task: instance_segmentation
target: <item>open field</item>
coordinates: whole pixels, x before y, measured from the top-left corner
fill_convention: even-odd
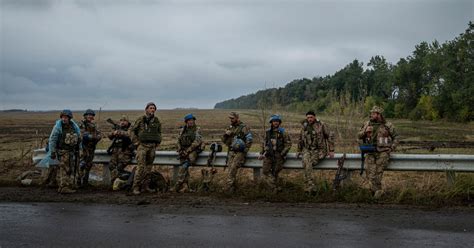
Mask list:
[[[32,149],[44,147],[52,127],[58,116],[58,112],[5,113],[0,113],[0,181],[4,184],[11,184],[20,173],[33,168],[31,161]],[[460,174],[454,188],[448,190],[444,173],[430,173],[388,172],[384,178],[384,183],[389,192],[384,200],[389,203],[444,204],[451,202],[455,204],[471,204],[474,190],[474,175]],[[462,124],[458,123],[399,120],[392,120],[401,137],[401,144],[397,152],[410,153],[451,153],[474,154],[474,123]],[[334,172],[330,171],[319,171],[315,173],[321,189],[317,198],[308,199],[302,192],[302,173],[298,171],[283,171],[285,191],[277,196],[269,196],[262,191],[255,190],[255,183],[251,180],[251,170],[243,170],[240,174],[241,189],[240,196],[245,199],[263,199],[273,201],[317,201],[372,202],[365,189],[360,189],[357,185],[365,185],[364,179],[353,175],[353,184],[345,186],[339,195],[330,194],[329,188]],[[354,153],[358,151],[355,134],[365,119],[358,116],[319,116],[320,120],[326,121],[336,133],[336,151]],[[229,122],[227,118],[228,110],[191,110],[196,116],[206,142],[218,141]],[[184,115],[190,112],[190,110],[160,110],[157,114],[163,124],[163,142],[160,150],[174,150],[176,137]],[[250,126],[255,134],[255,142],[251,150],[259,151],[264,124],[268,128],[267,120],[269,113],[265,111],[265,118],[262,118],[262,111],[247,111],[240,111],[242,120]],[[96,118],[101,131],[107,133],[111,131],[111,126],[104,121],[108,118],[118,120],[122,114],[126,114],[133,120],[142,115],[144,111],[102,111]],[[290,134],[293,142],[292,152],[296,150],[297,135],[304,115],[295,113],[282,113],[284,120],[283,125]],[[200,169],[191,168],[192,178],[192,186],[197,184]],[[105,138],[98,145],[98,149],[106,149],[111,142]],[[225,174],[221,169],[218,174],[216,183],[221,184]],[[156,168],[170,176],[170,168]],[[82,118],[82,112],[74,112],[76,119]]]

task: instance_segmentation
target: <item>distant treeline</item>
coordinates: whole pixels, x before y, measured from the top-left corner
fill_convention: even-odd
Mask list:
[[[432,120],[443,119],[458,121],[474,121],[474,23],[470,22],[466,31],[451,41],[441,44],[436,41],[431,43],[423,42],[416,46],[412,54],[405,58],[401,58],[396,65],[387,62],[383,56],[375,56],[371,58],[365,70],[362,62],[355,60],[332,75],[310,79],[305,78],[292,81],[282,88],[277,88],[268,89],[234,99],[224,101],[216,104],[214,108],[227,109],[256,109],[262,107],[262,104],[292,111],[305,111],[311,109],[321,112],[329,109],[343,98],[355,103],[363,104],[367,108],[374,104],[382,105],[385,110],[385,116],[389,117]]]
[[[1,110],[1,112],[27,112],[27,110],[25,109],[9,109],[5,110]]]

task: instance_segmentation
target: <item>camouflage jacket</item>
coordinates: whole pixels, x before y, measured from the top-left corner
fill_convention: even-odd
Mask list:
[[[124,127],[118,126],[118,128],[108,135],[108,138],[113,141],[113,144],[112,144],[114,148],[121,148],[125,150],[127,149],[132,150],[130,146],[132,144],[129,132],[129,128],[128,127]]]
[[[335,141],[334,134],[329,128],[326,124],[317,119],[314,124],[310,125],[305,119],[302,123],[302,128],[299,135],[298,148],[298,153],[305,149],[310,150],[323,150],[325,153],[330,152],[334,152]]]
[[[260,154],[266,154],[266,156],[269,156],[272,152],[276,152],[284,156],[288,153],[292,145],[291,140],[289,135],[285,130],[285,129],[280,127],[280,128],[275,129],[271,128],[266,130],[265,135],[264,141],[262,144],[262,148]]]
[[[95,148],[96,144],[101,140],[102,136],[101,132],[97,130],[97,127],[95,123],[90,122],[85,119],[84,119],[80,121],[79,126],[82,132],[82,144],[84,147],[91,148]]]
[[[234,139],[235,137],[244,141],[246,147],[244,152],[248,152],[251,146],[253,141],[253,137],[251,132],[249,128],[242,122],[240,122],[236,125],[231,125],[226,129],[226,133],[222,136],[222,142],[230,148]],[[226,135],[227,131],[230,131],[231,135]]]
[[[379,122],[367,121],[361,128],[358,133],[358,138],[362,143],[367,144],[371,144],[376,146],[379,152],[386,151],[391,151],[395,149],[398,143],[398,135],[394,127],[390,122],[386,122],[380,123]],[[370,125],[373,129],[372,135],[369,138],[367,135],[366,130]]]
[[[138,118],[135,122],[130,131],[130,135],[132,140],[134,144],[149,143],[160,144],[162,139],[161,128],[161,124],[158,118],[154,115],[151,119],[145,115]]]
[[[183,151],[190,152],[201,148],[202,143],[203,143],[201,134],[200,133],[200,128],[197,126],[190,127],[185,126],[181,127],[180,132],[178,138],[177,147],[178,145],[178,152]]]

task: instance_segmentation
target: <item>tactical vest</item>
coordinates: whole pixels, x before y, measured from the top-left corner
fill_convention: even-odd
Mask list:
[[[195,126],[190,128],[189,128],[186,126],[184,126],[181,131],[179,138],[179,143],[181,147],[189,147],[195,141],[197,128]]]
[[[243,131],[244,126],[245,128],[245,124],[241,123],[240,122],[239,126],[235,127],[236,131],[235,132],[234,138],[235,137],[244,141],[245,143],[247,138],[244,132]]]
[[[139,141],[143,143],[161,143],[161,134],[160,125],[159,121],[157,117],[155,117],[148,122],[147,123],[146,116],[144,116],[142,122],[143,120],[143,128],[140,128],[138,135]]]
[[[86,132],[93,136],[92,137],[91,139],[85,139],[83,140],[83,144],[87,146],[95,146],[98,141],[97,138],[97,128],[95,124],[88,121],[84,119],[81,124],[82,124],[81,126],[83,129],[84,134]]]
[[[308,122],[307,124],[304,128],[303,139],[305,146],[306,147],[312,149],[321,149],[325,148],[325,141],[323,129],[323,124],[320,122],[316,122],[312,125],[311,126]]]
[[[283,151],[284,147],[284,130],[283,128],[279,128],[275,131],[271,128],[267,130],[265,143],[267,148],[269,149],[272,147],[274,151],[276,151],[280,153]]]
[[[59,139],[58,146],[57,148],[61,150],[74,150],[78,144],[79,138],[72,125],[73,124],[64,125],[62,122],[61,125],[62,131]]]
[[[113,147],[121,148],[125,148],[132,143],[130,137],[126,136],[121,136],[119,137],[115,137],[113,140]],[[117,131],[126,132],[128,131],[128,128],[124,127],[120,127]]]
[[[384,123],[379,123],[369,122],[368,125],[373,127],[372,137],[369,139],[369,143],[373,145],[375,145],[380,148],[389,148],[392,146],[393,142],[389,129]]]

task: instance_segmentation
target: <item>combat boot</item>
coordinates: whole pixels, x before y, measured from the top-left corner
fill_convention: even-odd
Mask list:
[[[376,192],[375,190],[374,197],[373,195],[374,199],[378,200],[379,199],[383,196],[384,192],[383,190],[377,190]]]
[[[76,191],[76,190],[69,188],[66,187],[62,188],[59,190],[57,191],[61,194],[68,194],[75,193]]]
[[[140,187],[134,186],[132,192],[134,195],[140,195],[141,194]]]

